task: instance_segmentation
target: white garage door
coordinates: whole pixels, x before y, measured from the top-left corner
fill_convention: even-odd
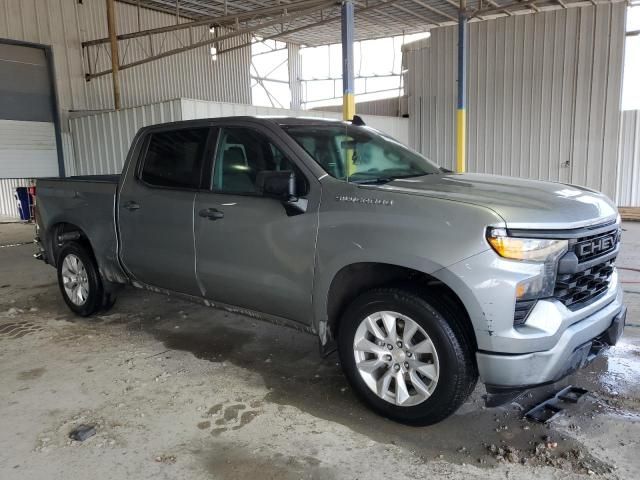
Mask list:
[[[41,48],[4,43],[0,43],[0,178],[33,178],[49,176],[55,176],[59,174],[54,118],[54,104],[52,92],[52,82],[45,50]]]
[[[0,120],[0,178],[34,178],[48,176],[58,176],[58,166],[54,122],[33,122],[9,120]]]

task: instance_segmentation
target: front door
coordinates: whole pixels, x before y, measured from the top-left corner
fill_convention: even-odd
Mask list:
[[[311,301],[316,234],[318,221],[319,184],[291,160],[292,156],[286,145],[258,125],[220,128],[209,190],[198,192],[195,209],[197,273],[206,297],[212,300],[275,315],[307,324],[311,323]],[[297,193],[310,201],[307,212],[289,215],[280,200],[261,195],[256,181],[259,173],[270,170],[293,170],[296,174]]]
[[[118,209],[120,233],[120,249],[122,262],[127,270],[135,279],[150,285],[192,295],[200,295],[195,272],[194,223],[194,203],[197,190],[200,186],[203,161],[210,129],[206,127],[195,128],[163,129],[152,130],[144,141],[141,155],[135,169],[127,173],[119,199]]]

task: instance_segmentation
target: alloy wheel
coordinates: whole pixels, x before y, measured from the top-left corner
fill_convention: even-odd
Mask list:
[[[426,401],[433,393],[438,383],[439,371],[438,357],[434,344],[423,328],[416,322],[407,316],[396,312],[380,311],[371,314],[362,320],[357,329],[354,337],[353,346],[356,367],[361,377],[368,387],[381,399],[398,406],[414,406]]]

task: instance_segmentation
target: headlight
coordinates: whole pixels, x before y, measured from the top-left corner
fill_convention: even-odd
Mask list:
[[[505,228],[489,228],[487,231],[487,239],[492,248],[502,257],[516,260],[536,262],[553,262],[568,250],[568,240],[542,239],[510,237]]]

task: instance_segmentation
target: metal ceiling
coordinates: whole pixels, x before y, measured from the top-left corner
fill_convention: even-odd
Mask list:
[[[356,0],[356,36],[356,40],[371,39],[420,32],[439,26],[454,24],[457,20],[458,4],[457,0]],[[264,37],[276,37],[280,40],[307,45],[319,45],[340,42],[340,1],[319,6],[316,10],[289,20],[257,30],[255,33]],[[262,10],[266,7],[279,7],[286,9],[286,5],[296,0],[120,0],[132,4],[181,16],[192,20],[249,13]],[[498,16],[509,16],[523,13],[601,3],[612,3],[617,0],[470,0],[467,7],[476,14],[475,21]],[[239,27],[257,25],[258,20],[248,20],[237,23]]]
[[[123,70],[198,48],[213,47],[218,55],[251,45],[254,36],[264,39],[276,39],[309,46],[338,43],[340,39],[340,0],[118,0],[124,3],[136,5],[139,9],[152,9],[176,15],[174,24],[149,29],[118,33],[116,28],[112,29],[113,36],[84,41],[81,46],[88,60],[89,70],[85,76],[88,81],[111,73],[115,70]],[[457,23],[458,5],[457,0],[355,0],[355,40],[372,39],[419,32]],[[594,4],[598,0],[468,0],[465,16],[472,21],[480,21],[490,18]],[[92,65],[107,44],[111,44],[112,68],[94,71]],[[130,45],[148,40],[148,48],[138,59],[126,58]],[[603,3],[616,3],[620,0],[599,0]],[[168,36],[172,36],[177,42],[166,42]],[[107,5],[113,5],[113,0],[109,0]]]

